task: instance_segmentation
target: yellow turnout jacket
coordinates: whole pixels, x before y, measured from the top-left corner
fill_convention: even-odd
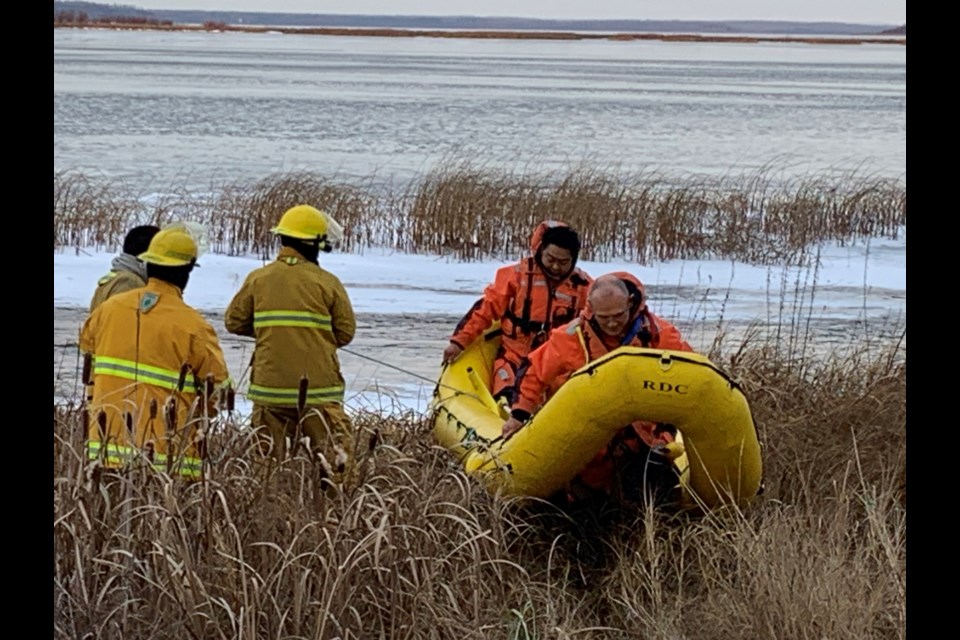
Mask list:
[[[147,282],[137,274],[126,270],[113,270],[99,279],[97,287],[93,295],[90,305],[91,312],[111,296],[124,292],[143,287]]]
[[[230,333],[256,338],[248,397],[255,404],[282,407],[297,407],[301,378],[307,378],[306,406],[343,402],[344,382],[336,349],[349,344],[355,335],[356,321],[351,302],[341,282],[336,276],[304,258],[300,253],[290,247],[282,247],[277,260],[250,273],[225,312],[225,326]]]
[[[197,311],[184,302],[180,288],[161,280],[150,278],[144,288],[114,295],[96,308],[81,328],[80,349],[93,356],[93,391],[88,438],[88,455],[91,460],[101,460],[106,467],[120,467],[143,454],[156,467],[194,479],[201,475],[201,456],[196,443],[197,427],[213,408],[216,393],[229,385],[228,371],[215,330]],[[215,387],[213,397],[206,395],[205,382],[209,375]]]

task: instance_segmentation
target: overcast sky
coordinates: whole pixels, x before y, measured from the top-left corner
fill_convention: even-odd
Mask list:
[[[906,0],[351,0],[133,0],[126,2],[109,2],[105,3],[152,9],[180,9],[359,14],[510,16],[546,18],[620,18],[643,19],[831,21],[871,24],[902,24],[906,22]]]

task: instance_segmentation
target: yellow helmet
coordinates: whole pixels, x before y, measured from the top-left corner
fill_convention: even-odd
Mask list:
[[[271,229],[273,233],[298,239],[313,240],[321,238],[327,234],[328,226],[326,216],[319,210],[309,205],[297,205],[287,210],[281,218],[277,226]]]
[[[205,254],[209,247],[209,232],[206,226],[201,223],[193,221],[178,221],[167,224],[161,228],[166,229],[179,229],[188,233],[197,245],[197,258],[201,257]]]
[[[174,227],[161,230],[151,240],[148,250],[137,257],[143,262],[163,266],[183,266],[193,263],[198,256],[197,246],[190,234],[181,228]]]

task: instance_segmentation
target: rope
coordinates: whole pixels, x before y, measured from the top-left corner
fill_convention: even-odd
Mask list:
[[[357,352],[341,347],[340,350],[350,354],[393,369],[406,374],[435,385],[452,391],[457,395],[464,395],[481,401],[479,396],[473,393],[468,392],[453,386],[440,383],[438,380],[429,378],[416,373]],[[443,365],[445,370],[447,365]]]
[[[376,359],[342,347],[341,346],[340,350],[350,354],[382,365],[431,383],[436,383],[436,379],[432,379],[402,368]]]

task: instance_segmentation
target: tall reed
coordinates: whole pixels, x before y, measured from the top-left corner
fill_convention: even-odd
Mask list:
[[[82,415],[79,406],[54,406],[54,636],[58,638],[265,638],[666,638],[717,639],[747,637],[836,638],[905,638],[906,504],[905,446],[906,364],[898,340],[868,349],[853,345],[836,356],[798,363],[795,352],[762,340],[722,344],[717,358],[746,389],[764,443],[765,491],[751,507],[696,516],[649,509],[628,513],[613,507],[563,511],[545,502],[498,499],[464,474],[455,458],[434,445],[428,418],[355,413],[357,473],[345,481],[332,481],[322,461],[299,456],[276,462],[260,456],[243,416],[225,415],[209,437],[205,480],[190,485],[145,467],[114,476],[92,473],[85,459]]]
[[[208,225],[212,250],[230,255],[253,254],[268,258],[276,244],[269,231],[287,208],[304,202],[326,210],[345,227],[341,250],[360,253],[373,247],[412,253],[448,255],[460,260],[513,259],[526,250],[532,229],[541,219],[560,219],[577,228],[583,238],[582,258],[601,262],[621,259],[643,263],[679,259],[730,259],[762,264],[802,263],[813,246],[826,241],[848,243],[873,238],[896,238],[906,227],[906,187],[898,180],[849,172],[784,179],[768,168],[749,174],[717,178],[691,175],[679,179],[650,172],[635,174],[585,167],[550,173],[517,172],[465,162],[452,162],[428,171],[421,180],[400,187],[378,182],[375,176],[356,182],[301,172],[271,175],[256,183],[214,186],[204,193],[187,193],[181,188],[166,189],[163,196],[133,194],[118,184],[70,172],[54,173],[54,249],[116,246],[128,227],[145,221],[194,220]]]

